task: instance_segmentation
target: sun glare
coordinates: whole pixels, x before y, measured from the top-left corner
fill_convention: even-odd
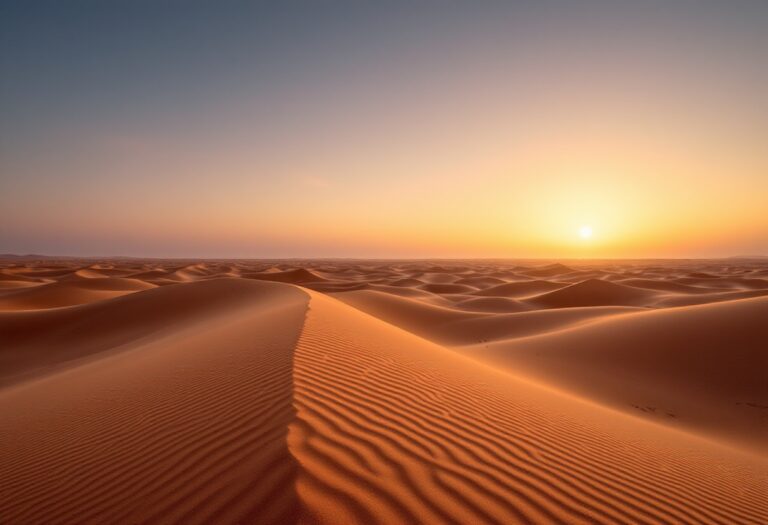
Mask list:
[[[586,239],[591,238],[593,234],[593,230],[590,226],[584,225],[579,228],[579,234],[581,238]]]

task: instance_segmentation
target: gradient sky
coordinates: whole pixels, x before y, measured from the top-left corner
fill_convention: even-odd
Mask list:
[[[23,1],[0,1],[0,252],[53,254],[200,257],[690,257],[768,253],[768,1],[678,1],[360,2]],[[595,230],[590,240],[577,235],[584,224]]]

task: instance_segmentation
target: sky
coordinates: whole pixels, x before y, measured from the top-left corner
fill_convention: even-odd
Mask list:
[[[0,0],[0,253],[38,253],[62,255],[180,257],[440,257],[579,258],[600,257],[713,257],[768,253],[768,2],[761,0],[704,1],[606,0],[308,2]]]

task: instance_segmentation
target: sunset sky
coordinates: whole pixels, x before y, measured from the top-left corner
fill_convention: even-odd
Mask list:
[[[347,2],[255,2],[109,1],[0,1],[0,253],[183,257],[693,257],[768,253],[768,1],[709,1]]]

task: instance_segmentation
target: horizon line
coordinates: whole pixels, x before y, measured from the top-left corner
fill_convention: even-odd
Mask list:
[[[114,259],[198,261],[578,261],[677,261],[700,260],[731,260],[768,259],[768,254],[695,257],[670,257],[666,256],[646,257],[481,257],[383,257],[331,256],[313,257],[309,256],[289,257],[239,257],[171,256],[101,255],[61,255],[0,253],[0,260],[19,259],[60,259],[107,260]]]

